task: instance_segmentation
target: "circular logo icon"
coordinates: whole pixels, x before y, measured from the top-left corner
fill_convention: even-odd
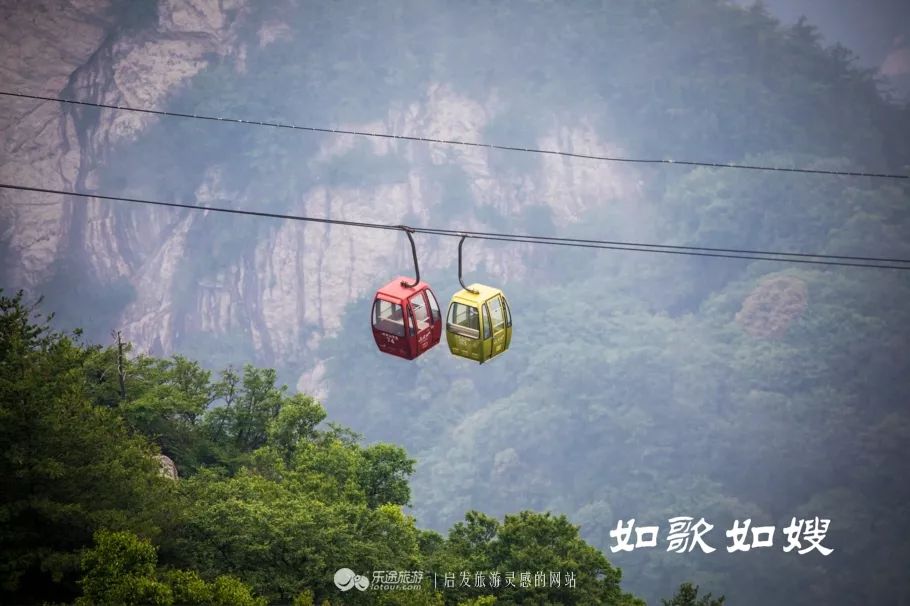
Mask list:
[[[367,577],[362,575],[358,575],[349,568],[341,568],[334,574],[334,584],[342,591],[347,591],[354,587],[361,591],[366,590],[369,586],[369,581]]]

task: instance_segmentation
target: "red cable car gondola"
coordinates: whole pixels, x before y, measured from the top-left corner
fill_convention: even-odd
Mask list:
[[[402,228],[409,237],[415,266],[416,277],[412,282],[403,277],[396,278],[379,289],[375,295],[372,310],[372,330],[375,341],[380,351],[410,360],[415,358],[439,343],[443,324],[437,300],[430,287],[427,283],[420,281],[419,269],[414,241],[410,229]]]

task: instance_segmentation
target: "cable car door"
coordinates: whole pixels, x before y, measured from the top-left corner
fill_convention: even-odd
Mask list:
[[[451,352],[454,355],[482,362],[484,361],[483,336],[481,322],[481,309],[471,304],[453,300],[449,307],[447,318],[446,338]]]
[[[382,352],[402,357],[409,358],[411,351],[406,334],[406,330],[402,306],[394,301],[381,298],[377,298],[374,303],[372,323],[377,344]]]
[[[503,295],[502,300],[504,306],[506,330],[505,349],[508,349],[510,345],[512,334],[512,320],[510,308],[507,300]]]
[[[487,303],[483,303],[482,308],[482,343],[481,362],[488,360],[493,356],[493,337],[491,328],[490,313],[489,308]]]
[[[492,348],[491,355],[494,356],[504,351],[507,346],[506,339],[507,341],[505,315],[501,298],[497,295],[488,300],[487,305],[489,306],[489,310],[492,329]]]
[[[424,292],[418,292],[409,299],[409,312],[410,332],[415,348],[415,355],[419,355],[428,349],[433,345],[433,323],[431,319],[429,307]]]
[[[426,289],[425,294],[430,306],[430,311],[432,324],[431,347],[440,341],[443,322],[441,317],[439,305],[431,289]]]

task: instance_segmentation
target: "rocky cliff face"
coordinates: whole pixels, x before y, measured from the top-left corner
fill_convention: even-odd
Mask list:
[[[232,26],[242,15],[242,4],[211,0],[163,0],[159,3],[157,25],[134,31],[117,29],[110,0],[71,2],[43,0],[36,2],[5,3],[0,29],[1,75],[9,90],[105,103],[160,108],[170,92],[205,67],[207,55],[232,53]],[[140,227],[118,221],[110,206],[2,190],[3,241],[7,251],[4,270],[9,283],[32,289],[50,277],[56,261],[66,256],[84,258],[90,271],[103,280],[132,273],[150,250],[137,244],[156,240],[172,218],[162,213]],[[91,190],[113,144],[136,138],[154,117],[146,115],[80,107],[5,97],[6,108],[0,126],[3,136],[0,176],[7,182],[59,189]]]
[[[177,283],[194,227],[205,229],[206,214],[180,214],[167,209],[137,208],[125,213],[108,203],[1,190],[5,282],[14,287],[39,288],[66,257],[83,259],[88,272],[102,284],[125,277],[137,295],[123,311],[118,325],[138,349],[170,354],[195,335],[240,335],[251,343],[263,362],[278,365],[294,359],[304,371],[300,387],[320,393],[318,362],[308,356],[324,336],[339,328],[347,303],[370,292],[394,274],[410,271],[410,252],[401,233],[283,222],[227,267],[195,280],[181,296],[192,303],[176,306]],[[242,0],[161,0],[156,24],[132,30],[117,29],[110,16],[110,1],[63,2],[46,1],[16,4],[5,10],[0,32],[4,47],[0,74],[13,90],[113,104],[165,108],[167,97],[205,68],[213,56],[232,59],[238,72],[246,69],[247,43],[236,34],[250,14]],[[399,181],[368,187],[312,186],[298,195],[290,212],[361,221],[488,229],[476,209],[488,206],[499,216],[518,216],[530,204],[547,206],[556,225],[572,224],[595,205],[635,202],[636,182],[627,168],[548,157],[536,158],[537,168],[521,175],[497,170],[487,149],[424,145],[375,138],[369,147],[376,156],[395,155],[409,168]],[[30,101],[2,99],[12,113],[2,113],[3,151],[0,167],[2,181],[61,189],[94,190],[113,146],[141,138],[154,116]],[[484,141],[484,130],[501,110],[495,94],[486,99],[469,99],[444,83],[431,83],[409,103],[389,108],[384,120],[366,124],[343,124],[341,128],[476,141]],[[494,279],[522,277],[531,258],[526,246],[473,242],[464,268],[468,274],[482,264]],[[568,118],[537,142],[539,146],[589,154],[617,153],[582,121]],[[230,200],[240,207],[256,208],[255,196],[244,190],[229,190],[221,176],[230,168],[213,164],[197,179],[196,204]],[[452,219],[438,220],[446,191],[427,171],[441,165],[455,166],[465,174],[472,199]],[[419,244],[422,267],[442,269],[453,264],[455,239],[422,238]],[[359,141],[349,136],[326,137],[309,161],[316,170],[347,152]],[[295,34],[286,24],[253,24],[258,47],[279,43]]]

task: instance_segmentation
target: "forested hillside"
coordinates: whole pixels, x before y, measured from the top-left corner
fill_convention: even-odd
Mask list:
[[[9,299],[0,293],[0,442],[4,447],[0,463],[5,488],[0,499],[0,575],[0,599],[9,604],[73,601],[81,605],[252,605],[272,603],[317,604],[608,604],[633,606],[642,602],[619,590],[620,574],[600,552],[584,543],[565,517],[527,511],[498,520],[472,511],[445,536],[421,529],[400,508],[411,500],[408,482],[414,463],[400,446],[383,443],[363,447],[352,431],[326,421],[325,409],[313,399],[276,385],[274,371],[247,366],[240,374],[228,368],[217,377],[186,358],[124,357],[119,347],[85,347],[75,338],[53,332],[20,295]],[[448,591],[434,590],[433,575],[542,570],[573,574],[572,586],[513,585],[497,589],[461,585]],[[348,567],[360,571],[413,571],[426,577],[415,590],[342,594],[332,583],[336,570]],[[163,452],[168,466],[158,463]]]
[[[118,584],[77,586],[99,555],[77,572],[75,549],[91,544],[93,528],[132,532],[159,549],[122,534],[99,534],[96,549],[141,551],[148,590],[178,595],[171,569],[199,575],[210,593],[226,574],[269,601],[333,591],[327,553],[365,566],[381,556],[404,567],[519,565],[525,545],[503,553],[481,543],[541,526],[560,538],[569,560],[590,562],[592,591],[618,600],[613,565],[623,570],[623,589],[656,605],[688,580],[739,605],[906,604],[910,598],[910,490],[903,469],[910,452],[910,277],[903,271],[467,241],[464,278],[504,288],[516,323],[510,352],[482,367],[451,357],[443,344],[410,364],[376,352],[367,320],[370,298],[379,285],[412,269],[407,242],[399,234],[77,201],[59,203],[60,224],[45,219],[59,200],[23,203],[4,192],[4,249],[3,285],[46,294],[60,329],[84,328],[91,348],[67,345],[43,363],[72,369],[74,383],[49,384],[35,374],[16,390],[83,389],[94,428],[62,439],[74,469],[158,486],[91,498],[76,482],[55,502],[79,503],[28,524],[89,516],[10,570],[31,591],[60,570],[50,599],[68,599],[82,591],[120,591]],[[201,26],[164,0],[157,16],[117,3],[99,50],[65,82],[67,96],[203,114],[614,156],[901,174],[910,173],[910,108],[882,98],[874,72],[858,68],[848,48],[824,48],[810,22],[783,27],[760,6],[746,9],[718,0],[625,0],[571,3],[406,1],[388,7],[352,2],[194,2]],[[80,153],[78,167],[60,178],[94,192],[383,223],[741,249],[910,259],[910,190],[907,180],[622,163],[162,118],[124,125],[115,111],[65,108],[35,144],[24,134],[3,152],[25,156],[0,168],[39,179],[30,151],[52,139],[64,161]],[[454,240],[418,235],[421,272],[443,303],[458,287]],[[667,552],[668,520],[680,515],[714,523],[711,554]],[[784,552],[783,530],[792,519],[831,519],[825,542],[832,554]],[[778,529],[773,548],[729,554],[724,530],[745,519]],[[662,527],[658,547],[611,554],[610,530],[629,519]],[[147,449],[149,439],[176,462],[182,479],[169,485],[119,448]],[[111,329],[133,341],[126,394],[119,392]],[[104,474],[81,457],[83,439],[115,450]],[[359,527],[381,528],[393,541],[350,538]],[[24,125],[41,113],[17,104]],[[44,422],[69,430],[49,408]],[[190,50],[161,52],[185,38]],[[225,577],[222,591],[246,591]],[[697,601],[689,588],[673,604]],[[276,369],[240,371],[245,362]],[[448,591],[445,600],[480,598]]]

